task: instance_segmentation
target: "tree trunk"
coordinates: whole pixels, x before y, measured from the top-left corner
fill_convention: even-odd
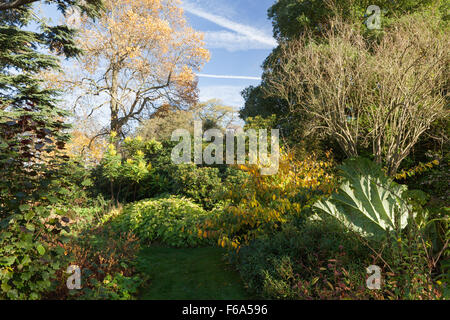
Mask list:
[[[119,122],[119,102],[118,98],[119,90],[119,72],[114,65],[111,72],[111,88],[110,95],[111,93],[110,107],[111,113],[110,124],[110,128],[111,132],[116,132],[119,136],[121,133],[121,128]],[[118,143],[116,139],[116,148],[118,147]]]
[[[110,180],[111,195],[111,201],[114,202],[114,193],[113,182],[114,181]]]

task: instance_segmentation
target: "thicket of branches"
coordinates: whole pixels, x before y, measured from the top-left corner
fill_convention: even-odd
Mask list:
[[[267,93],[275,97],[280,97],[287,102],[290,112],[294,115],[310,116],[311,121],[307,125],[309,130],[318,131],[335,139],[348,157],[356,157],[361,147],[371,147],[376,162],[387,166],[390,174],[394,174],[422,135],[435,120],[448,116],[448,110],[446,106],[448,102],[448,38],[437,20],[425,15],[416,14],[404,17],[387,28],[380,40],[369,42],[355,25],[338,18],[333,19],[331,26],[323,35],[324,42],[315,42],[308,32],[299,38],[282,45],[279,59],[268,77]]]

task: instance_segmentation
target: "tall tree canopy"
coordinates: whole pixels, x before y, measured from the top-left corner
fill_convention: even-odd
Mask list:
[[[81,107],[90,109],[90,114],[108,105],[110,113],[109,127],[105,127],[100,135],[113,131],[123,136],[127,126],[133,121],[139,121],[150,116],[160,106],[166,103],[182,108],[195,102],[197,97],[195,71],[200,69],[209,58],[209,52],[203,48],[203,35],[188,26],[178,0],[105,0],[106,12],[96,21],[82,16],[80,27],[79,44],[86,54],[80,60],[80,72],[74,79],[70,79],[71,84],[78,87],[81,98],[77,101]],[[92,100],[85,101],[94,97],[98,97],[96,105],[92,105]]]
[[[336,15],[342,17],[349,22],[364,22],[371,13],[367,13],[367,9],[372,5],[376,5],[380,8],[385,23],[390,19],[428,7],[438,1],[432,0],[400,0],[396,1],[388,0],[377,0],[379,1],[368,0],[278,0],[268,11],[268,17],[272,19],[274,36],[280,40],[287,40],[295,38],[307,31],[314,30],[319,37],[324,28],[325,29]]]
[[[38,75],[44,70],[59,69],[59,61],[55,56],[48,54],[45,50],[67,57],[75,57],[81,53],[74,40],[75,30],[64,25],[50,26],[33,12],[32,1],[0,1],[0,62],[0,178],[3,182],[0,194],[0,218],[7,215],[21,204],[31,199],[38,199],[40,193],[45,192],[44,184],[49,182],[44,179],[39,179],[39,186],[35,176],[42,176],[46,171],[50,176],[55,168],[45,163],[45,159],[57,149],[62,149],[66,140],[64,118],[66,113],[57,107],[58,91],[44,88]],[[86,14],[93,17],[101,7],[100,1],[46,1],[46,3],[56,3],[60,11],[65,13],[71,8],[77,8]],[[32,23],[37,24],[36,32],[27,27]]]
[[[327,42],[326,34],[331,22],[338,16],[346,23],[355,25],[367,41],[377,42],[382,38],[384,33],[383,29],[396,22],[403,16],[420,11],[432,11],[434,16],[443,21],[448,20],[448,2],[440,0],[407,0],[397,1],[383,0],[374,2],[363,0],[343,0],[339,1],[329,0],[324,1],[278,0],[268,11],[268,17],[272,19],[274,36],[280,44],[266,59],[262,66],[264,70],[260,86],[246,88],[242,93],[246,101],[245,106],[240,112],[240,116],[245,120],[249,117],[261,116],[265,117],[274,113],[277,117],[277,123],[281,130],[281,134],[293,144],[302,144],[312,147],[311,140],[320,141],[309,134],[310,115],[302,113],[294,113],[288,112],[288,102],[280,96],[275,94],[267,95],[267,84],[273,81],[272,77],[279,65],[283,45],[308,34],[306,41]],[[367,10],[369,6],[375,4],[381,8],[382,30],[371,30],[363,25],[371,14]],[[327,145],[340,148],[334,142],[326,139]]]
[[[386,165],[391,175],[395,174],[401,163],[408,155],[421,136],[435,120],[449,116],[446,110],[448,77],[448,38],[443,30],[440,30],[439,19],[430,19],[429,15],[414,14],[405,17],[389,27],[380,41],[368,43],[362,34],[352,24],[336,19],[333,26],[326,34],[327,43],[319,43],[312,41],[307,35],[297,40],[293,40],[282,47],[280,58],[267,86],[274,96],[281,96],[288,104],[290,113],[310,116],[309,125],[312,132],[320,131],[336,140],[348,157],[357,157],[361,148],[370,148],[377,163]]]

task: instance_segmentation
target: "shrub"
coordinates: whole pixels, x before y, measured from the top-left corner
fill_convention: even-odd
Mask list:
[[[94,278],[91,280],[92,288],[88,288],[84,290],[82,295],[77,299],[82,300],[133,300],[142,285],[144,281],[141,275],[129,276],[125,276],[121,273],[117,273],[113,275],[108,274],[101,283]]]
[[[247,178],[240,183],[227,185],[227,191],[223,199],[227,201],[223,214],[211,216],[204,225],[199,226],[201,232],[208,232],[221,246],[239,250],[240,246],[246,244],[253,239],[259,236],[272,234],[278,230],[282,224],[294,217],[302,215],[307,218],[310,205],[319,197],[332,191],[333,183],[333,176],[327,172],[331,166],[330,160],[320,161],[313,155],[306,158],[302,161],[296,161],[292,155],[284,154],[280,160],[278,173],[271,176],[264,176],[260,174],[259,165],[239,166],[247,174]],[[230,182],[236,181],[230,177]]]
[[[134,263],[138,251],[140,247],[138,239],[131,233],[118,233],[107,223],[97,222],[96,226],[87,228],[74,235],[60,245],[66,256],[67,264],[58,271],[56,279],[56,289],[46,294],[47,299],[103,299],[107,300],[132,299],[147,278],[135,272]],[[68,265],[75,265],[81,268],[82,290],[69,290],[66,286],[66,282],[69,275],[65,272]]]
[[[170,193],[184,196],[189,198],[202,205],[203,209],[210,210],[226,200],[229,187],[241,187],[247,182],[248,174],[238,168],[222,165],[213,167],[199,166],[192,164],[183,164],[181,165],[173,165],[169,167],[169,175],[172,187]]]
[[[216,195],[219,192],[222,182],[218,168],[206,167],[198,167],[194,164],[182,164],[184,165],[173,166],[171,174],[174,182],[172,192],[175,194],[183,195],[192,199],[196,202],[200,204],[206,209],[212,209],[217,202]]]
[[[270,299],[326,299],[349,298],[366,298],[370,296],[369,292],[365,290],[365,268],[370,265],[370,250],[366,248],[348,231],[331,219],[320,221],[307,219],[297,227],[292,224],[285,224],[281,230],[273,236],[260,237],[241,249],[239,253],[232,256],[245,283],[259,297]]]
[[[124,186],[125,198],[128,198],[131,191],[132,198],[135,202],[138,185],[151,176],[152,170],[151,164],[146,162],[144,151],[155,152],[162,146],[154,140],[143,142],[142,138],[138,137],[134,140],[127,138],[124,143],[123,150],[125,154],[129,157],[125,160],[122,155],[117,152],[115,144],[116,142],[116,134],[113,132],[110,137],[110,143],[100,166],[102,178],[109,179],[111,199],[117,197],[117,201]],[[117,183],[119,188],[113,188]],[[114,192],[118,189],[116,196]],[[132,190],[129,189],[131,185]]]
[[[207,234],[198,232],[196,225],[212,214],[206,211],[201,207],[190,200],[182,197],[173,197],[139,201],[124,208],[124,212],[116,218],[111,221],[117,230],[133,232],[143,243],[150,243],[158,241],[166,245],[177,247],[182,247],[187,246],[192,247],[205,244],[209,244],[211,241],[207,239]]]
[[[165,141],[160,143],[153,140],[145,141],[138,137],[134,139],[126,138],[119,149],[125,154],[127,160],[118,154],[114,146],[110,145],[101,164],[92,171],[97,191],[104,195],[110,195],[113,189],[117,199],[123,202],[141,200],[168,194],[184,196],[193,200],[204,208],[210,210],[222,201],[221,192],[225,183],[232,180],[238,184],[242,184],[241,171],[224,165],[212,166],[199,166],[192,164],[173,164],[171,160],[171,151],[177,142]]]
[[[0,221],[0,299],[31,299],[33,300],[41,298],[42,294],[51,289],[52,285],[52,281],[57,271],[65,261],[62,248],[55,246],[57,239],[56,234],[61,233],[61,224],[58,218],[51,219],[54,221],[47,221],[51,211],[44,207],[38,207],[32,208],[25,205],[20,207],[24,210],[19,214],[15,214],[6,219]]]
[[[441,297],[441,292],[431,275],[438,270],[440,257],[446,250],[449,241],[437,248],[432,238],[436,239],[430,227],[437,226],[434,220],[429,220],[430,215],[420,206],[427,201],[427,197],[422,191],[412,190],[408,191],[406,187],[395,183],[382,172],[380,168],[368,159],[350,159],[341,167],[344,180],[337,193],[333,194],[328,200],[319,202],[313,206],[320,213],[324,213],[337,219],[350,231],[354,232],[355,237],[370,248],[379,260],[385,270],[390,270],[386,275],[384,296],[395,299],[428,299]],[[374,249],[369,239],[376,243],[379,249]]]
[[[446,65],[448,60],[447,40],[448,24],[442,20],[440,16],[424,12],[404,16],[386,27],[378,41],[367,41],[358,25],[344,20],[338,15],[330,21],[330,27],[321,33],[322,41],[314,41],[310,32],[306,32],[296,39],[282,44],[274,59],[268,63],[267,69],[271,71],[265,85],[267,95],[273,98],[282,97],[288,105],[289,115],[301,115],[303,121],[307,121],[308,132],[321,133],[336,140],[349,158],[361,155],[360,149],[370,146],[375,160],[379,164],[385,164],[391,176],[395,174],[403,160],[407,157],[423,133],[427,131],[435,120],[448,118],[448,74]]]

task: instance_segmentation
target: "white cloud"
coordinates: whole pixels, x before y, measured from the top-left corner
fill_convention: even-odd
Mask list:
[[[265,43],[260,42],[243,35],[228,31],[204,31],[205,41],[209,49],[213,49],[222,48],[232,52],[239,51],[245,51],[253,49],[271,49],[274,47]]]
[[[206,101],[212,99],[217,99],[221,100],[228,105],[238,108],[242,108],[246,102],[241,95],[240,92],[245,89],[247,85],[238,86],[226,85],[220,85],[218,86],[200,86],[200,101]]]
[[[208,74],[204,74],[198,73],[200,74],[196,74],[196,76],[201,77],[209,78],[224,79],[235,79],[252,80],[261,80],[261,77],[245,76],[227,75],[220,75]]]
[[[277,42],[273,37],[254,27],[235,22],[222,16],[210,13],[196,7],[188,2],[184,2],[183,7],[185,11],[214,23],[222,27],[235,32],[236,33],[226,32],[206,32],[205,36],[207,44],[211,47],[215,48],[219,47],[231,50],[265,49],[270,49],[277,46]]]
[[[264,49],[269,50],[277,46],[276,40],[271,36],[271,32],[268,28],[264,27],[249,26],[248,24],[236,22],[237,18],[240,14],[241,7],[239,1],[235,1],[236,6],[231,5],[229,1],[217,0],[184,0],[182,6],[186,12],[213,23],[222,28],[222,30],[204,31],[206,44],[209,49],[223,48],[229,51],[246,51],[252,49]],[[245,101],[241,95],[241,91],[245,89],[250,81],[261,81],[260,77],[252,76],[208,74],[199,73],[197,76],[202,78],[225,79],[250,80],[248,81],[236,81],[232,84],[228,85],[212,85],[208,79],[200,80],[199,87],[200,91],[199,96],[200,101],[206,101],[212,99],[218,99],[230,106],[240,109],[245,105]]]

